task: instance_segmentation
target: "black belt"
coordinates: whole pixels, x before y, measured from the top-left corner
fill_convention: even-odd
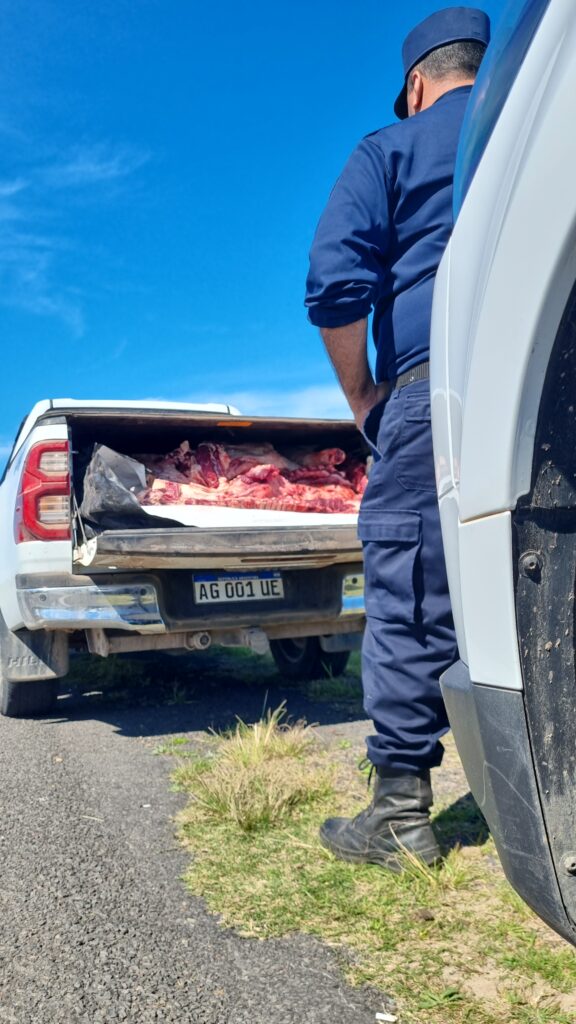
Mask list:
[[[429,379],[429,362],[427,361],[416,366],[402,374],[392,382],[392,389],[396,390],[401,388],[416,381]]]

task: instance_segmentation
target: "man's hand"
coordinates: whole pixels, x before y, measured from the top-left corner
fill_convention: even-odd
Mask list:
[[[363,403],[355,408],[351,407],[357,427],[361,430],[371,409],[381,401],[387,398],[390,393],[390,386],[388,382],[384,382],[378,385],[374,384],[371,393],[366,395],[366,404]]]
[[[369,366],[366,349],[367,343],[367,320],[365,319],[342,327],[321,329],[321,335],[357,425],[361,429],[370,410],[390,393],[389,382],[375,383]]]

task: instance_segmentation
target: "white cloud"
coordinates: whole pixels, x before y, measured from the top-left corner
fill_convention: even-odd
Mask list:
[[[40,172],[41,179],[52,188],[84,188],[92,185],[109,183],[128,176],[145,164],[149,159],[149,154],[134,147],[122,146],[116,147],[104,144],[81,146],[72,152],[69,159],[45,168]]]
[[[56,318],[64,322],[74,337],[82,336],[84,328],[82,303],[70,259],[64,270],[63,253],[82,252],[83,242],[70,237],[70,228],[59,229],[64,220],[68,221],[64,189],[77,189],[83,199],[110,198],[118,182],[134,173],[149,159],[149,154],[128,145],[108,143],[78,146],[71,150],[58,162],[39,161],[28,170],[26,179],[22,177],[0,180],[0,304],[20,309],[37,316]]]
[[[312,418],[352,419],[352,415],[339,385],[333,384],[311,386],[283,391],[276,389],[229,391],[219,394],[214,393],[189,396],[181,400],[193,402],[223,402],[236,407],[242,413],[248,415]]]
[[[68,246],[55,239],[6,227],[0,241],[0,300],[3,305],[23,310],[32,314],[47,317],[55,317],[64,321],[74,336],[79,337],[83,332],[83,315],[77,298],[69,287],[56,287],[53,281],[55,259],[58,251]]]

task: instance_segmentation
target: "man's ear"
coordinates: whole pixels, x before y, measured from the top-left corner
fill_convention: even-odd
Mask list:
[[[415,70],[410,73],[407,94],[407,104],[409,117],[415,114],[422,109],[424,94],[424,82],[422,74],[419,71]]]

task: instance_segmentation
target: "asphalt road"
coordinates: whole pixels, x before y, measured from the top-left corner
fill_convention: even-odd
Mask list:
[[[264,942],[243,939],[223,928],[184,887],[180,879],[188,860],[174,838],[173,818],[183,799],[169,790],[169,760],[151,754],[164,735],[195,731],[239,712],[247,719],[258,715],[262,697],[260,690],[241,691],[226,683],[191,703],[138,706],[135,689],[116,704],[78,695],[61,700],[58,717],[47,720],[0,720],[0,1021],[18,1024],[106,1024],[117,1021],[216,1024],[309,1024],[360,1024],[374,1020],[376,1011],[383,1009],[382,998],[369,990],[350,989],[344,982],[334,954],[311,938],[301,936]],[[332,709],[332,719],[337,728],[339,711]]]

